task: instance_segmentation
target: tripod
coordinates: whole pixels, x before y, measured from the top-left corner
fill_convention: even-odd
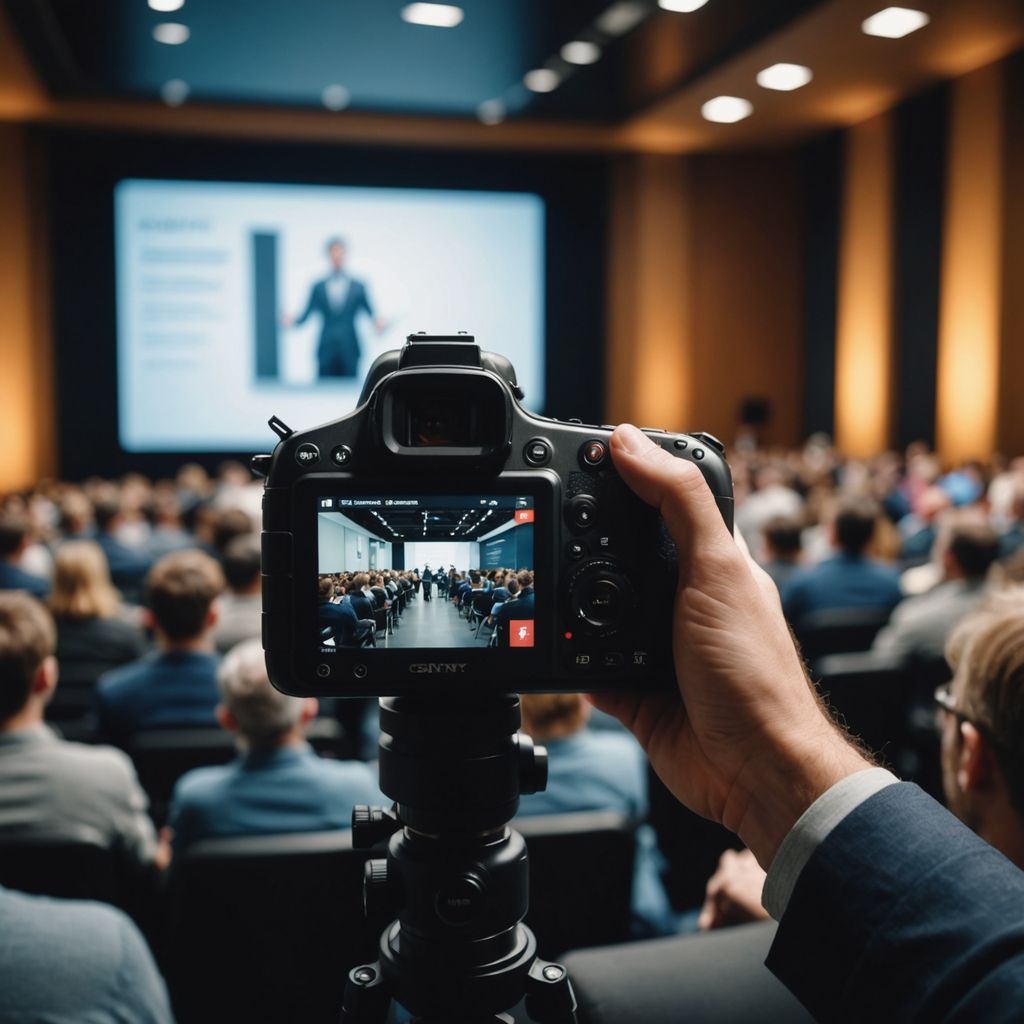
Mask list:
[[[383,698],[380,702],[380,787],[395,803],[395,812],[359,806],[353,814],[353,843],[363,849],[389,837],[387,858],[367,862],[363,897],[368,916],[385,909],[399,914],[381,933],[377,962],[354,967],[349,973],[341,1017],[342,1024],[383,1024],[393,998],[413,1013],[418,1024],[511,1024],[507,1013],[525,994],[529,1018],[543,1024],[576,1024],[576,1000],[565,968],[537,958],[535,937],[522,922],[528,908],[528,865],[525,841],[507,825],[518,809],[519,794],[543,791],[547,775],[547,753],[521,733],[518,696],[482,696],[453,699],[418,697]]]

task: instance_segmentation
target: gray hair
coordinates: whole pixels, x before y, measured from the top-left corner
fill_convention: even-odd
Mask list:
[[[217,675],[218,686],[223,702],[236,721],[242,736],[254,745],[266,745],[297,724],[300,719],[304,703],[302,699],[285,695],[273,687],[267,674],[261,640],[254,639],[244,641],[231,649],[222,662]]]

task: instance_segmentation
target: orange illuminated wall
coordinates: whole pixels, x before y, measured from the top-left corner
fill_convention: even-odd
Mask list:
[[[839,448],[853,457],[866,457],[888,447],[891,418],[892,276],[892,148],[890,119],[884,115],[851,128],[847,133],[841,220],[837,308],[835,399],[835,434]]]
[[[995,449],[999,385],[1002,205],[1003,109],[1002,66],[997,64],[974,72],[953,83],[940,302],[936,421],[937,450],[950,463],[973,457],[986,457]]]

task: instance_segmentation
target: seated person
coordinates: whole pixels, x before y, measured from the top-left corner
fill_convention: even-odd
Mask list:
[[[79,540],[65,543],[56,551],[54,587],[50,602],[57,629],[57,658],[63,682],[82,686],[91,685],[105,672],[143,656],[148,651],[148,644],[141,628],[125,617],[118,593],[112,585],[106,561],[100,548],[93,541]]]
[[[130,919],[120,910],[104,904],[86,901],[53,899],[0,889],[0,1020],[11,1022],[39,1021],[49,1024],[79,1024],[86,1021],[143,1024],[174,1024],[166,987],[143,937]]]
[[[373,620],[376,601],[369,584],[369,574],[360,572],[355,575],[352,582],[352,588],[348,593],[354,610],[358,619]]]
[[[868,557],[866,550],[874,534],[879,513],[877,502],[866,496],[851,496],[841,500],[837,507],[831,531],[832,546],[839,550],[836,555],[813,566],[797,570],[782,587],[783,610],[788,621],[798,630],[803,617],[810,613],[830,609],[877,609],[884,612],[893,609],[902,598],[897,576],[892,569]]]
[[[540,694],[524,694],[521,698],[523,730],[548,750],[548,779],[545,791],[520,797],[520,815],[560,814],[588,811],[612,811],[624,814],[638,823],[637,848],[633,886],[634,937],[674,933],[676,924],[659,876],[660,855],[652,828],[641,823],[648,813],[647,764],[641,748],[632,737],[618,731],[586,729],[591,707],[581,694]]]
[[[988,592],[987,576],[998,555],[999,538],[995,531],[975,513],[965,510],[952,512],[943,525],[941,562],[943,573],[942,582],[925,593],[907,598],[895,609],[889,622],[875,638],[872,650],[882,653],[920,662],[932,662],[942,658],[946,643],[955,625],[981,602]]]
[[[45,608],[26,594],[0,594],[0,843],[34,840],[88,840],[113,849],[131,866],[146,868],[166,860],[158,851],[156,836],[146,811],[147,801],[128,758],[120,750],[63,741],[44,724],[44,710],[57,685],[57,663],[54,657],[56,634],[53,622]]]
[[[343,587],[339,588],[334,582],[332,577],[321,577],[318,589],[318,621],[322,631],[329,630],[326,636],[321,634],[322,643],[333,638],[337,646],[355,647],[360,646],[374,635],[375,623],[372,618],[365,620],[359,618],[351,601],[345,593]]]
[[[31,528],[26,517],[9,511],[0,518],[0,591],[11,590],[21,590],[41,599],[46,597],[50,590],[50,584],[46,579],[28,572],[21,565],[22,559],[30,543]]]
[[[763,549],[764,555],[762,566],[780,589],[799,570],[802,551],[802,526],[799,520],[780,517],[774,517],[766,522],[762,528]]]
[[[390,604],[390,596],[384,584],[384,579],[383,575],[379,574],[372,578],[371,592],[377,609],[387,609]]]
[[[157,652],[106,674],[99,681],[95,698],[100,733],[119,745],[126,744],[135,732],[172,727],[215,725],[217,657],[213,651],[211,635],[217,621],[216,599],[224,587],[223,571],[215,560],[196,549],[169,553],[156,563],[146,579],[146,605],[143,622],[156,634]]]
[[[229,765],[195,769],[180,778],[174,792],[168,819],[176,852],[194,842],[207,837],[304,832],[350,828],[354,804],[385,804],[371,770],[361,761],[342,762],[318,757],[304,739],[305,726],[317,716],[317,700],[290,697],[277,691],[268,680],[261,643],[252,639],[238,646],[225,657],[217,677],[222,701],[217,711],[220,724],[239,739],[240,757]]]
[[[259,537],[253,534],[243,534],[232,539],[226,546],[222,562],[227,588],[219,600],[218,621],[213,632],[213,640],[218,651],[223,654],[244,640],[262,637],[261,550]]]
[[[518,592],[514,600],[510,600],[505,603],[495,617],[495,628],[498,646],[509,646],[509,635],[510,623],[514,620],[533,620],[535,616],[534,593],[534,573],[529,570],[523,570],[517,574]]]
[[[120,504],[115,498],[105,497],[95,503],[94,514],[97,532],[95,539],[106,556],[111,577],[115,585],[133,601],[137,600],[141,587],[152,563],[147,551],[125,544],[119,535],[127,523]]]
[[[1024,725],[1024,588],[1016,587],[995,595],[963,620],[948,639],[947,657],[955,672],[952,682],[941,686],[936,695],[941,736],[941,756],[943,789],[947,805],[960,819],[1016,865],[1024,869],[1024,778],[1016,752]],[[726,851],[709,885],[700,921],[702,927],[712,928],[769,917],[760,903],[766,875],[748,851]]]

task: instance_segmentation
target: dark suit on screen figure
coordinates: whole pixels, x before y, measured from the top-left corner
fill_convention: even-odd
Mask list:
[[[345,272],[344,267],[346,251],[345,243],[339,239],[333,239],[326,245],[332,269],[327,277],[315,283],[311,289],[304,312],[296,318],[284,317],[285,326],[302,326],[311,315],[320,315],[321,329],[317,350],[318,378],[356,377],[361,350],[356,325],[357,318],[362,311],[373,319],[374,315],[365,285]],[[384,329],[384,322],[377,317],[374,321],[378,334]]]

